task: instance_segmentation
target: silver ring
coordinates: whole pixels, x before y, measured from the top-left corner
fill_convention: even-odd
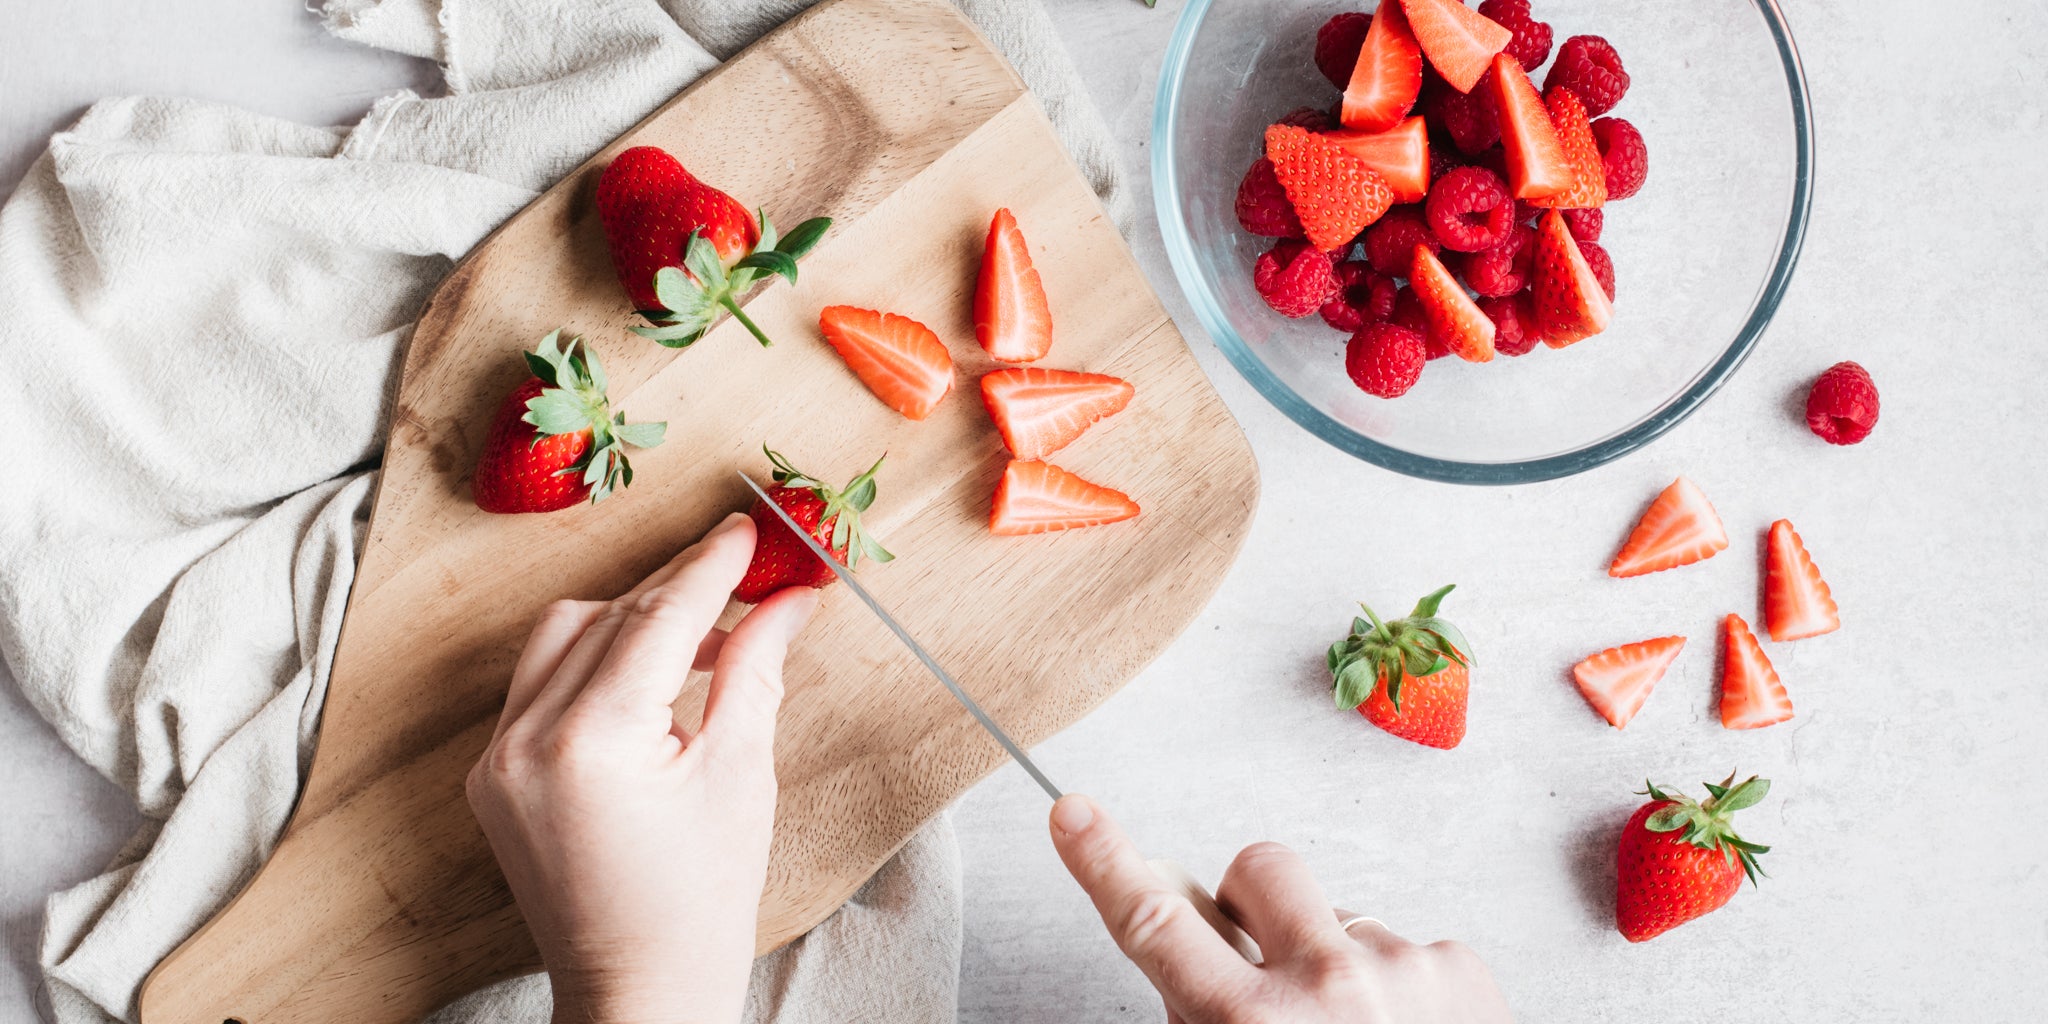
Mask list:
[[[1370,923],[1385,929],[1384,923],[1377,919],[1366,915],[1353,914],[1340,922],[1340,930],[1350,933],[1353,926],[1362,923]]]

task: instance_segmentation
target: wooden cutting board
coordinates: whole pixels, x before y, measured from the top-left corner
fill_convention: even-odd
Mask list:
[[[422,315],[405,361],[378,493],[330,680],[318,746],[298,807],[268,863],[234,901],[155,969],[139,997],[146,1024],[405,1023],[482,984],[539,969],[533,944],[463,798],[463,777],[489,737],[518,648],[541,606],[558,598],[617,595],[748,500],[736,470],[764,477],[763,441],[825,479],[844,480],[888,452],[871,525],[899,559],[862,571],[870,586],[1023,744],[1038,742],[1089,712],[1156,656],[1201,609],[1239,549],[1258,489],[1248,447],[1031,95],[977,31],[943,0],[837,0],[817,6],[703,79],[507,222],[455,268]],[[791,657],[776,752],[782,794],[757,946],[770,951],[827,917],[924,822],[1004,760],[1000,750],[850,594],[834,590]],[[987,221],[998,206],[1012,208],[1030,241],[1054,311],[1056,344],[1042,365],[1118,374],[1136,385],[1135,403],[1053,460],[1134,496],[1145,512],[1127,524],[1032,538],[995,539],[985,530],[990,495],[1006,458],[979,402],[977,378],[992,365],[972,338],[971,296]],[[746,306],[779,345],[763,350],[731,320],[680,354],[634,337],[591,202],[596,178],[618,149],[642,143],[668,148],[696,173],[788,225],[821,214],[837,223],[803,265],[800,285],[768,284]],[[543,516],[492,517],[473,508],[466,482],[493,409],[524,374],[518,354],[556,326],[586,336],[605,357],[613,395],[635,420],[667,420],[667,443],[635,457],[635,485],[602,505]],[[954,392],[925,423],[908,422],[870,396],[817,335],[816,311],[835,302],[882,308],[923,320],[949,344],[959,369]],[[677,717],[695,723],[704,689],[693,678]]]

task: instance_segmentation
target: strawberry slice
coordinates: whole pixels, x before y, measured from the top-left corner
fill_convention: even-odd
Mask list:
[[[1393,193],[1384,180],[1364,162],[1327,137],[1289,124],[1276,124],[1266,128],[1266,154],[1312,245],[1328,253],[1347,246],[1365,227],[1377,221],[1393,204]]]
[[[1692,482],[1681,476],[1659,494],[1642,516],[1610,566],[1608,575],[1619,578],[1633,577],[1695,563],[1707,559],[1728,546],[1728,537],[1718,516],[1708,499]]]
[[[1396,204],[1419,202],[1426,198],[1431,180],[1427,122],[1423,116],[1408,117],[1391,130],[1380,132],[1341,130],[1326,133],[1326,137],[1335,142],[1380,176],[1388,184]]]
[[[1444,79],[1461,93],[1469,93],[1485,73],[1491,60],[1513,40],[1513,32],[1467,6],[1462,0],[1400,0],[1403,11],[1421,50]]]
[[[1130,384],[1114,376],[1037,368],[1003,368],[987,374],[980,379],[984,403],[1006,445],[1019,460],[1038,460],[1070,444],[1097,422],[1126,408],[1135,392]]]
[[[1779,519],[1769,529],[1766,560],[1765,619],[1768,633],[1773,640],[1781,642],[1812,637],[1834,631],[1840,627],[1838,606],[1790,521]]]
[[[1739,615],[1729,614],[1723,620],[1723,664],[1720,714],[1723,726],[1730,729],[1756,729],[1783,722],[1793,717],[1793,708],[1787,692],[1774,668],[1747,624]]]
[[[1018,460],[1009,462],[995,492],[990,521],[991,533],[1001,536],[1029,535],[1106,524],[1134,518],[1141,508],[1125,494],[1090,482],[1058,467],[1036,460]]]
[[[1686,643],[1685,636],[1668,636],[1603,650],[1573,666],[1573,675],[1579,689],[1589,703],[1616,729],[1624,728],[1642,706]]]
[[[895,314],[840,305],[827,307],[820,311],[819,325],[826,340],[876,397],[911,420],[925,419],[953,385],[953,365],[949,352],[933,331],[917,321]]]
[[[1545,214],[1538,229],[1533,268],[1536,327],[1549,347],[1562,348],[1604,331],[1613,320],[1612,298],[1580,248],[1561,213],[1554,209]]]
[[[1564,193],[1578,182],[1545,104],[1520,64],[1510,55],[1502,54],[1494,58],[1493,84],[1511,193],[1518,199],[1537,199]]]
[[[1413,251],[1410,284],[1422,307],[1429,337],[1440,340],[1454,353],[1469,362],[1486,362],[1494,359],[1496,327],[1477,305],[1456,278],[1425,244],[1418,244]]]
[[[1366,132],[1382,132],[1394,127],[1412,110],[1422,85],[1423,55],[1398,2],[1381,2],[1364,39],[1343,96],[1339,119],[1345,128]]]
[[[1600,209],[1607,200],[1605,164],[1582,100],[1570,89],[1560,86],[1552,89],[1545,99],[1545,106],[1574,179],[1573,187],[1554,195],[1531,200],[1531,206],[1567,209]]]
[[[974,321],[977,340],[990,356],[1002,362],[1030,362],[1047,354],[1052,342],[1052,325],[1046,293],[1016,219],[1007,208],[997,209],[989,229],[974,302]]]

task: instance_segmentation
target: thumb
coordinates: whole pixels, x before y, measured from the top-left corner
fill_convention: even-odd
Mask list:
[[[783,695],[783,667],[789,644],[809,621],[820,603],[819,591],[806,587],[792,587],[777,593],[752,609],[736,624],[721,646],[714,663],[699,740],[714,752],[751,760],[772,757],[776,718]]]

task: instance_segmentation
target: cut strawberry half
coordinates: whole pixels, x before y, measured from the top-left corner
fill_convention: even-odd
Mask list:
[[[1266,128],[1266,153],[1288,198],[1293,205],[1309,242],[1321,251],[1334,252],[1349,244],[1364,228],[1378,220],[1393,205],[1393,193],[1384,180],[1364,162],[1327,137],[1292,125],[1276,124]]]
[[[1642,706],[1687,642],[1683,636],[1667,636],[1604,650],[1578,663],[1573,669],[1575,682],[1587,701],[1616,729],[1624,728]]]
[[[1431,183],[1428,126],[1422,115],[1408,118],[1392,129],[1381,132],[1342,130],[1326,133],[1328,137],[1380,176],[1389,187],[1396,204],[1419,202],[1426,197]]]
[[[1789,521],[1780,519],[1769,528],[1766,560],[1765,619],[1767,630],[1773,640],[1781,642],[1812,637],[1834,631],[1840,627],[1839,611],[1829,588],[1804,546],[1801,538]]]
[[[990,356],[1002,362],[1029,362],[1045,356],[1052,344],[1052,325],[1046,293],[1021,230],[1009,209],[997,209],[989,229],[974,302],[974,320],[977,340]]]
[[[1461,358],[1471,362],[1486,362],[1494,359],[1496,327],[1477,305],[1456,278],[1426,245],[1417,245],[1413,251],[1410,284],[1421,304],[1430,337],[1439,339]]]
[[[1573,237],[1560,211],[1545,212],[1538,229],[1533,270],[1536,328],[1550,347],[1562,348],[1606,330],[1613,317],[1612,300],[1601,280]]]
[[[1382,132],[1392,128],[1411,112],[1422,86],[1423,54],[1402,12],[1399,2],[1381,2],[1365,37],[1345,90],[1339,118],[1345,128],[1366,132]]]
[[[1621,578],[1638,576],[1703,561],[1729,546],[1729,539],[1715,510],[1704,494],[1689,480],[1681,476],[1658,495],[1638,522],[1608,570],[1610,576]]]
[[[991,533],[1001,536],[1037,534],[1106,524],[1134,518],[1141,508],[1123,493],[1093,483],[1060,468],[1041,461],[1021,460],[1009,462],[995,492],[990,521]]]
[[[820,312],[819,325],[826,340],[876,397],[911,420],[923,420],[953,386],[953,364],[947,348],[928,327],[907,317],[849,306],[827,306]]]
[[[1723,726],[1730,729],[1752,729],[1766,727],[1792,718],[1794,714],[1789,696],[1774,668],[1747,624],[1739,615],[1728,614],[1723,621],[1723,666],[1721,686],[1720,714]]]
[[[1114,376],[1037,368],[1003,368],[987,374],[980,380],[984,403],[1006,445],[1017,459],[1036,460],[1067,446],[1097,422],[1126,408],[1135,392],[1130,384]]]
[[[1545,105],[1574,180],[1572,187],[1555,195],[1532,200],[1530,205],[1565,209],[1598,210],[1607,200],[1605,165],[1582,100],[1571,90],[1561,86],[1552,89],[1545,99]]]
[[[1573,188],[1577,180],[1546,106],[1522,67],[1512,56],[1502,54],[1494,58],[1494,73],[1492,77],[1511,192],[1518,199],[1536,199],[1557,195]]]
[[[1404,13],[1421,50],[1441,76],[1461,93],[1469,93],[1485,73],[1491,60],[1514,39],[1511,31],[1465,5],[1464,0],[1400,0]]]

